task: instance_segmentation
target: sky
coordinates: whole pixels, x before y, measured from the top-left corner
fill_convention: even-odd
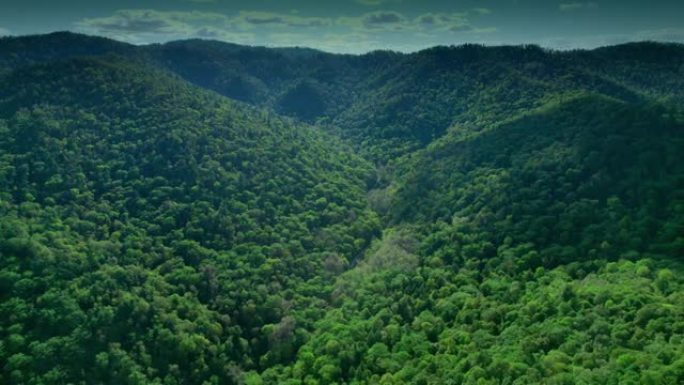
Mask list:
[[[647,40],[684,42],[684,0],[443,0],[122,0],[114,1],[80,0],[0,0],[0,35],[23,35],[66,30],[108,37],[136,44],[145,44],[192,38],[210,39],[250,45],[311,47],[331,52],[358,53],[381,49],[409,52],[437,45],[454,45],[476,43],[491,45],[512,44],[534,44],[557,49],[589,48],[626,42]]]

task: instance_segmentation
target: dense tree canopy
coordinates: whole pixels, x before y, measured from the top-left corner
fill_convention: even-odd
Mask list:
[[[272,49],[194,40],[142,47],[67,33],[0,39],[0,384],[323,384],[674,384],[684,382],[684,125],[684,47],[670,44],[637,43],[586,51],[554,52],[535,47],[438,47],[412,54],[376,51],[365,55],[334,55],[308,49]]]
[[[215,383],[239,382],[242,370],[264,367],[287,359],[302,342],[313,321],[320,317],[334,275],[350,263],[379,231],[378,217],[365,206],[364,187],[371,168],[332,138],[306,127],[195,89],[167,75],[116,61],[77,59],[19,70],[2,80],[0,103],[2,135],[0,233],[2,280],[2,326],[3,383]]]
[[[614,100],[582,94],[568,101],[556,102],[512,120],[466,135],[456,130],[418,153],[402,167],[408,172],[379,194],[389,195],[388,221],[396,227],[370,248],[361,264],[338,279],[332,296],[336,308],[317,323],[314,337],[301,348],[293,365],[268,369],[263,375],[267,383],[427,384],[438,383],[471,384],[613,384],[634,383],[673,384],[683,381],[684,309],[682,282],[672,271],[681,271],[684,248],[684,168],[680,160],[684,144],[684,123],[661,108],[631,106]]]

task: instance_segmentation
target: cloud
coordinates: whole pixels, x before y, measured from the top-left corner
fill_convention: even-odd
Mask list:
[[[594,2],[572,2],[570,3],[563,3],[559,4],[559,11],[566,12],[582,10],[596,9],[600,6]]]
[[[469,20],[469,12],[464,12],[460,13],[429,13],[418,16],[415,20],[416,26],[424,31],[430,31],[437,32],[441,31],[458,32],[466,32],[475,30],[470,21]]]
[[[240,23],[249,25],[262,26],[305,28],[310,27],[326,27],[332,25],[333,23],[332,19],[319,17],[307,17],[291,14],[286,14],[270,12],[250,11],[240,11],[237,16],[231,19],[234,23]]]
[[[232,15],[226,15],[218,13],[193,11],[189,12],[146,10],[119,10],[110,16],[104,17],[82,19],[75,24],[76,30],[86,33],[106,36],[136,44],[192,38],[202,38],[222,40],[246,44],[253,44],[258,33],[262,35],[271,32],[288,32],[292,29],[305,29],[330,27],[334,22],[333,18],[307,17],[291,14],[284,14],[265,12],[242,11]]]
[[[0,27],[0,36],[7,36],[11,35],[10,31],[7,29]]]
[[[396,12],[390,11],[381,11],[365,14],[362,18],[362,24],[367,28],[372,29],[390,27],[394,27],[401,26],[405,20],[404,16]]]
[[[492,30],[492,28],[484,29],[473,26],[469,19],[472,14],[477,11],[471,11],[456,13],[426,13],[413,18],[410,18],[400,13],[393,11],[376,11],[353,17],[341,17],[336,20],[337,24],[356,31],[363,32],[379,32],[388,33],[400,31],[405,34],[411,32],[425,36],[446,32],[460,32]]]
[[[173,23],[171,23],[167,20],[142,17],[144,18],[124,19],[116,19],[109,21],[103,21],[99,24],[99,28],[108,31],[122,31],[129,32],[156,33],[173,32]]]
[[[83,19],[75,23],[76,30],[86,33],[106,36],[136,44],[191,38],[213,38],[249,44],[254,36],[248,33],[249,27],[244,23],[240,23],[238,19],[230,18],[223,14],[208,12],[186,12],[143,10],[118,10],[112,16]]]
[[[472,23],[469,19],[487,12],[473,9],[458,13],[431,13],[410,17],[396,11],[380,10],[346,17],[313,17],[291,12],[242,11],[230,14],[195,11],[169,11],[128,9],[116,11],[109,16],[83,19],[75,23],[75,30],[89,34],[100,35],[137,44],[142,44],[192,38],[198,38],[228,41],[240,44],[306,46],[338,52],[359,52],[365,49],[397,49],[408,50],[436,44],[451,44],[457,34],[461,39],[477,39],[478,35],[494,32],[495,28],[483,28]]]
[[[91,18],[87,18],[78,22],[77,26],[88,31],[92,31],[102,33],[130,33],[153,34],[177,32],[185,26],[185,23],[172,13],[164,13],[152,10],[122,10],[109,17]]]
[[[437,24],[437,20],[434,14],[425,14],[420,16],[416,19],[416,20],[419,25],[424,26],[433,26]]]

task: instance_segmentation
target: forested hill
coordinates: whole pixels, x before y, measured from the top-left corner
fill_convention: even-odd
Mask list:
[[[255,369],[288,360],[316,319],[322,316],[332,280],[379,232],[379,221],[365,204],[365,182],[371,172],[369,165],[326,134],[197,89],[167,74],[115,60],[71,59],[19,69],[0,80],[0,213],[2,373],[2,382],[15,384],[94,383],[152,383],[160,380],[187,383],[239,383],[242,369]]]
[[[684,46],[653,43],[641,43],[589,51],[556,52],[544,50],[536,46],[504,47],[487,47],[472,45],[453,47],[437,47],[411,54],[375,52],[360,56],[336,55],[300,49],[285,50],[242,47],[215,42],[187,41],[144,48],[158,64],[201,86],[209,88],[227,96],[269,108],[279,113],[329,125],[341,136],[349,139],[369,158],[384,163],[423,147],[446,132],[449,127],[458,124],[477,130],[485,125],[544,104],[547,99],[559,94],[588,91],[636,103],[652,98],[681,104],[684,100]]]
[[[41,36],[0,39],[0,67],[78,55],[117,54],[133,60],[146,62],[177,74],[189,82],[215,91],[230,98],[243,101],[309,122],[318,121],[336,133],[351,140],[366,157],[384,163],[423,147],[446,132],[449,127],[459,124],[475,129],[545,103],[548,98],[561,93],[588,91],[632,102],[642,102],[646,99],[679,104],[684,103],[684,45],[651,42],[633,43],[587,51],[549,51],[536,46],[487,47],[476,45],[433,48],[410,54],[381,51],[360,55],[339,55],[303,48],[271,48],[243,46],[215,41],[191,40],[144,46],[134,46],[101,38],[63,32]]]
[[[0,384],[249,384],[671,384],[684,383],[684,47],[676,44],[634,43],[585,51],[552,51],[534,47],[437,47],[410,54],[382,51],[359,55],[337,55],[304,48],[265,48],[196,40],[141,46],[70,33],[0,38]]]

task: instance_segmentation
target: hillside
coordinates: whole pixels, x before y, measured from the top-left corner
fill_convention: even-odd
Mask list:
[[[522,243],[532,242],[538,245],[556,245],[583,249],[574,254],[583,255],[599,249],[604,242],[608,242],[614,259],[625,252],[636,250],[676,254],[679,235],[664,229],[669,225],[683,226],[678,206],[684,198],[684,170],[679,153],[684,146],[684,116],[657,106],[637,106],[601,96],[581,94],[571,98],[553,102],[509,120],[490,126],[475,134],[465,134],[458,128],[417,154],[406,169],[410,170],[394,188],[391,214],[393,222],[449,222],[456,219],[472,224],[488,234],[504,234]]]
[[[639,383],[672,384],[684,381],[684,305],[681,255],[684,251],[684,169],[680,160],[684,142],[684,121],[658,108],[638,107],[596,95],[579,95],[569,100],[558,101],[467,136],[456,130],[418,153],[406,168],[408,172],[383,193],[389,194],[388,214],[393,225],[370,249],[361,264],[338,278],[333,298],[338,307],[317,324],[314,337],[303,346],[294,365],[272,369],[263,374],[268,383],[429,384],[449,380],[457,384],[541,383],[558,384]]]
[[[475,45],[437,47],[410,54],[381,51],[360,55],[339,55],[303,48],[263,48],[200,40],[136,46],[84,35],[56,33],[0,39],[0,315],[0,383],[17,384],[560,384],[674,384],[684,382],[684,165],[684,45],[645,42],[578,51],[550,51],[535,46],[487,47]]]
[[[1,278],[3,383],[137,383],[154,383],[173,379],[182,383],[237,382],[242,375],[239,368],[251,369],[282,360],[301,343],[312,321],[320,317],[335,274],[349,263],[379,230],[377,217],[365,207],[364,190],[370,167],[323,133],[204,92],[165,74],[118,61],[73,59],[19,69],[0,81],[0,166],[0,228]]]
[[[421,148],[443,135],[452,125],[459,124],[475,129],[542,105],[550,98],[562,93],[592,92],[631,102],[638,102],[650,98],[680,104],[684,101],[682,77],[684,68],[684,48],[679,45],[641,43],[587,51],[548,51],[535,46],[505,47],[485,47],[474,45],[454,47],[437,47],[411,54],[403,54],[380,51],[358,56],[333,54],[303,49],[272,49],[239,46],[216,42],[186,41],[142,48],[160,65],[203,87],[209,88],[229,97],[272,109],[276,112],[309,121],[320,120],[335,133],[352,141],[359,151],[371,159],[383,163]]]
[[[7,38],[0,40],[0,50],[16,64],[83,55],[116,54],[170,71],[201,87],[210,89],[230,98],[242,101],[311,123],[317,121],[335,134],[349,140],[361,154],[377,163],[386,164],[396,158],[424,147],[457,124],[474,130],[525,111],[544,105],[548,99],[564,93],[591,92],[631,102],[657,101],[680,106],[684,101],[684,49],[683,45],[643,42],[583,51],[553,51],[534,46],[485,47],[477,45],[436,47],[409,54],[381,51],[360,55],[340,55],[302,48],[271,48],[243,46],[215,41],[191,40],[143,46],[132,46],[110,40],[65,32],[35,37]]]

